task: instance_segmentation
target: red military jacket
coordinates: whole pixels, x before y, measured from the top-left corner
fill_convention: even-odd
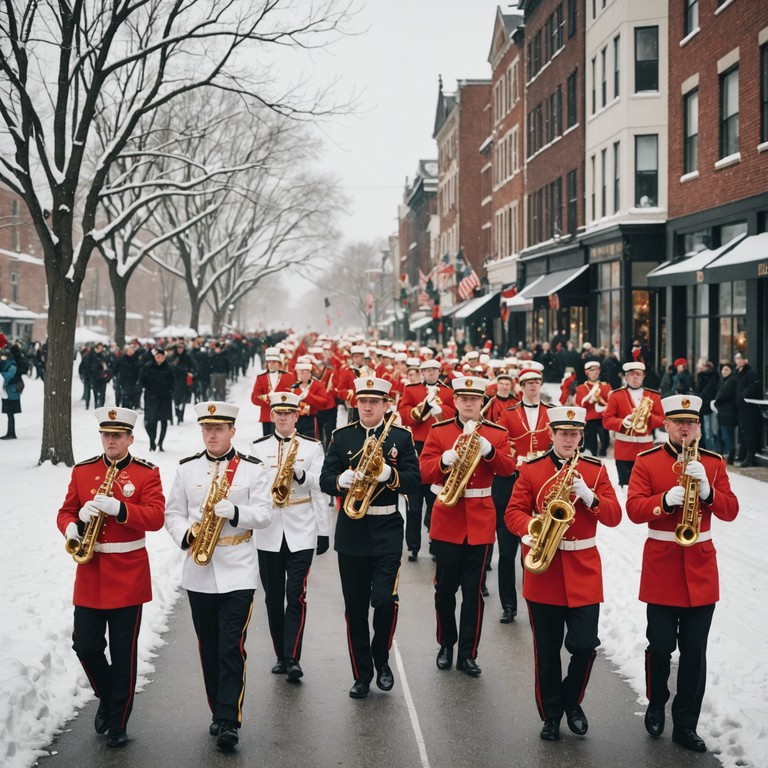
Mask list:
[[[351,366],[343,366],[338,372],[336,379],[336,397],[350,407],[357,408],[357,401],[354,383],[354,379],[358,378],[359,370]]]
[[[431,406],[421,406],[427,396],[427,386],[423,383],[408,384],[404,387],[402,395],[398,404],[398,410],[403,426],[411,428],[414,442],[424,443],[432,426],[440,421],[453,419],[456,413],[454,399],[453,390],[440,382],[437,383],[437,395],[442,411],[438,416],[431,415]]]
[[[577,387],[575,393],[575,404],[586,409],[586,421],[602,419],[612,389],[608,383],[599,381],[595,382],[586,381]],[[599,391],[595,402],[590,401],[590,397],[595,383],[599,384]]]
[[[252,403],[260,408],[260,414],[259,421],[262,423],[267,422],[271,422],[271,414],[269,398],[269,393],[275,391],[290,391],[290,388],[295,379],[290,373],[280,370],[276,387],[272,388],[268,372],[265,371],[257,376],[254,385],[251,396]]]
[[[431,539],[460,544],[466,542],[473,545],[490,544],[495,541],[496,521],[495,507],[489,491],[494,475],[509,476],[514,472],[514,460],[510,451],[506,430],[502,427],[483,421],[479,429],[479,434],[491,442],[494,449],[487,458],[482,458],[473,472],[466,489],[488,489],[488,495],[460,498],[455,507],[446,507],[436,499],[433,506],[430,533]],[[430,430],[420,457],[422,482],[433,484],[433,492],[438,493],[450,470],[441,464],[442,454],[453,447],[464,427],[457,418],[436,423]]]
[[[525,571],[523,581],[523,597],[534,602],[572,607],[596,604],[603,601],[603,588],[601,560],[597,546],[576,550],[557,550],[550,566],[544,573],[535,574]],[[598,522],[610,527],[616,527],[621,519],[621,508],[605,468],[599,460],[592,457],[580,456],[576,469],[594,493],[599,501],[596,507],[587,507],[582,500],[571,497],[575,512],[574,521],[563,536],[563,541],[586,540],[596,536]],[[505,524],[513,534],[527,538],[528,527],[534,513],[539,514],[544,511],[546,494],[551,489],[557,470],[555,452],[551,451],[545,455],[523,464],[505,513]],[[530,550],[524,539],[521,545],[523,559]]]
[[[548,407],[543,402],[539,405],[537,421],[534,430],[530,428],[525,411],[526,407],[522,400],[502,411],[498,423],[507,429],[509,437],[518,466],[532,454],[536,454],[549,450],[551,443],[549,432],[549,424]]]
[[[498,424],[501,418],[501,414],[505,409],[514,405],[517,401],[513,394],[506,398],[500,398],[496,393],[488,402],[484,407],[483,411],[484,417],[487,421]]]
[[[99,609],[113,609],[149,602],[152,598],[150,567],[146,547],[127,552],[96,552],[90,562],[77,565],[74,588],[73,605]],[[126,516],[121,523],[122,513],[117,517],[107,515],[97,542],[104,544],[139,541],[144,538],[146,531],[156,531],[163,527],[165,504],[158,467],[129,455],[118,464],[118,473],[112,487],[112,495],[124,504]],[[57,527],[64,534],[69,523],[76,522],[82,534],[83,526],[78,517],[79,510],[96,495],[110,465],[101,455],[78,464],[73,468],[66,498],[57,515]]]
[[[305,390],[306,394],[302,399],[299,405],[299,413],[301,416],[308,415],[316,415],[318,411],[327,408],[327,393],[320,381],[313,377],[308,384],[303,390],[300,382],[294,382],[291,386],[291,391],[295,394],[301,396]]]
[[[693,607],[712,604],[719,600],[719,580],[715,545],[711,540],[699,541],[685,548],[673,540],[669,541],[647,538],[644,548],[639,597],[642,602],[680,607]],[[682,519],[682,507],[675,507],[670,515],[666,513],[663,497],[668,490],[679,483],[680,471],[677,448],[668,442],[638,455],[630,478],[626,507],[628,518],[638,524],[647,523],[650,530],[673,532]],[[710,532],[712,516],[728,522],[736,518],[739,507],[738,501],[731,489],[723,456],[700,448],[700,459],[712,488],[710,500],[700,502],[700,533]]]
[[[641,433],[629,434],[622,424],[623,419],[634,411],[635,406],[627,385],[611,392],[602,418],[604,427],[614,432],[614,459],[625,461],[634,461],[637,455],[653,446],[653,430],[662,426],[665,418],[659,393],[655,390],[643,388],[642,396],[652,398],[653,406],[646,430]]]
[[[317,367],[320,372],[319,379],[324,392],[325,402],[321,409],[322,410],[334,409],[336,405],[336,395],[334,387],[337,376],[335,369],[329,364],[327,365],[317,364]]]

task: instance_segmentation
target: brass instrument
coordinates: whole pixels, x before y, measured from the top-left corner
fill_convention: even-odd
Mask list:
[[[458,453],[458,458],[451,468],[441,491],[437,496],[438,501],[447,507],[454,507],[463,495],[472,473],[477,466],[481,458],[480,449],[480,437],[478,431],[482,421],[478,421],[471,432],[459,435],[452,449]]]
[[[85,564],[91,560],[95,551],[95,547],[106,517],[104,512],[99,511],[98,515],[92,518],[85,526],[82,539],[68,539],[65,543],[65,549],[77,564]],[[106,474],[104,480],[97,490],[97,494],[112,496],[112,488],[116,477],[118,473],[117,460],[112,460]]]
[[[589,403],[605,405],[605,402],[601,396],[601,392],[600,381],[595,381],[586,399]]]
[[[230,484],[225,471],[219,480],[218,473],[219,462],[216,462],[213,479],[202,506],[202,518],[192,526],[192,533],[194,540],[190,548],[191,556],[196,564],[204,566],[210,563],[215,548],[226,520],[216,515],[214,511],[214,506],[228,495]]]
[[[282,460],[277,469],[276,475],[271,487],[271,492],[273,503],[276,507],[285,507],[289,502],[292,484],[294,467],[299,448],[298,433],[294,433]]]
[[[531,548],[524,560],[524,566],[529,572],[539,574],[544,572],[549,568],[563,536],[574,519],[575,509],[570,497],[576,468],[579,458],[579,450],[565,464],[558,474],[562,473],[562,478],[555,477],[553,485],[545,496],[543,513],[534,517],[529,524],[528,533],[533,540]]]
[[[643,397],[630,415],[631,423],[629,429],[628,434],[633,435],[644,433],[647,429],[650,416],[653,406],[653,400],[648,396]]]
[[[684,445],[679,463],[681,476],[680,483],[685,489],[685,494],[682,506],[682,520],[676,527],[674,534],[676,542],[681,546],[687,547],[695,544],[699,536],[701,519],[700,512],[699,481],[685,474],[685,470],[690,460],[699,461],[698,449],[699,439],[698,435],[688,446]]]
[[[386,438],[398,415],[396,411],[389,416],[379,437],[368,437],[363,444],[361,458],[355,470],[355,479],[351,487],[347,491],[343,506],[344,512],[353,520],[361,519],[367,512],[372,500],[373,494],[378,484],[377,478],[381,472],[384,464],[383,445]]]

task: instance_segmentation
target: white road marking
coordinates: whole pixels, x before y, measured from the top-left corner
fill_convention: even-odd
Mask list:
[[[421,764],[422,768],[431,768],[427,754],[423,735],[419,724],[419,720],[407,681],[404,667],[398,645],[396,639],[393,643],[397,667],[399,672],[403,692],[416,741],[418,746]]]

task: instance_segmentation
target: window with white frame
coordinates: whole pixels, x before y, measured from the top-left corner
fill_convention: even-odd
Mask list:
[[[723,158],[738,153],[739,147],[739,70],[737,65],[723,73],[720,77],[720,157]]]
[[[658,26],[648,26],[635,28],[635,92],[659,91],[659,64],[658,31]]]
[[[658,136],[654,134],[648,135],[639,135],[635,137],[635,207],[654,207],[658,205]]]
[[[694,89],[684,95],[684,173],[687,174],[698,170],[698,89]]]

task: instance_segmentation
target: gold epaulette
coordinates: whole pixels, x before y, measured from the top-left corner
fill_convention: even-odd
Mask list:
[[[157,468],[157,465],[145,459],[134,456],[132,456],[133,462],[137,464],[145,467],[151,469]]]
[[[660,395],[660,390],[647,387],[643,387],[643,388],[645,391]]]
[[[600,466],[604,463],[598,458],[593,456],[588,456],[580,453],[579,457],[579,461],[582,461]]]
[[[644,451],[638,453],[637,456],[642,456],[650,454],[663,448],[664,448],[664,444],[660,444],[655,446]]]
[[[704,448],[699,448],[699,453],[701,454],[710,456],[715,458],[722,459],[723,455],[717,452]]]
[[[502,430],[506,432],[507,431],[505,427],[488,420],[484,420],[480,423],[484,426],[487,426],[496,429]]]
[[[529,460],[525,460],[524,463],[529,465],[537,462],[545,458],[549,457],[551,451],[547,451],[541,455],[536,457]]]
[[[102,458],[102,454],[98,455],[75,464],[76,467],[87,465],[94,463],[98,461]]]
[[[436,422],[431,426],[431,428],[435,428],[447,425],[448,424],[455,423],[454,417],[449,419],[447,419]]]

